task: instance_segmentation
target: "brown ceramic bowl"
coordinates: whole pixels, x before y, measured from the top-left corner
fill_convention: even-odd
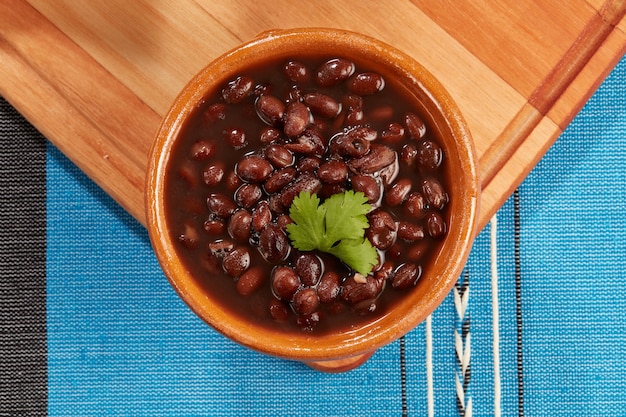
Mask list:
[[[480,191],[472,140],[467,127],[455,103],[436,78],[409,56],[384,43],[356,33],[332,29],[307,28],[303,29],[269,31],[216,59],[192,79],[175,100],[158,131],[151,151],[147,178],[146,203],[149,234],[157,257],[167,277],[179,295],[197,315],[225,336],[247,347],[273,356],[305,362],[314,368],[326,371],[343,371],[361,364],[378,348],[396,340],[421,323],[442,301],[452,288],[467,260],[475,234]],[[398,79],[405,89],[416,98],[419,112],[436,131],[446,153],[450,218],[447,234],[438,253],[424,267],[424,272],[417,285],[384,316],[353,331],[318,336],[307,333],[293,334],[278,332],[251,323],[220,308],[213,294],[208,294],[184,266],[177,254],[165,211],[164,200],[164,179],[171,173],[168,169],[172,149],[186,120],[197,105],[211,93],[238,74],[240,69],[275,58],[292,58],[308,54],[342,55],[358,63],[365,63],[388,79]]]

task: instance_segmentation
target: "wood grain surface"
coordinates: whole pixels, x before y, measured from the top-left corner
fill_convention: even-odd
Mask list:
[[[480,223],[483,227],[554,142],[626,51],[626,0],[439,0],[401,0],[345,2],[322,0],[312,3],[277,1],[270,7],[244,0],[218,2],[206,0],[169,2],[144,0],[95,2],[87,0],[3,0],[0,4],[0,94],[10,102],[56,146],[140,222],[145,225],[143,194],[148,151],[161,119],[175,96],[191,77],[214,58],[269,29],[322,26],[354,30],[390,43],[417,59],[441,81],[459,105],[469,125],[476,145],[483,188]]]

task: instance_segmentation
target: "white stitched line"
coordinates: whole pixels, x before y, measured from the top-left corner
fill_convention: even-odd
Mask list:
[[[463,336],[463,330],[468,319],[466,316],[469,300],[469,287],[465,281],[461,287],[463,290],[459,290],[459,283],[454,287],[454,302],[458,317],[459,328],[454,329],[455,347],[455,351],[460,367],[455,376],[457,398],[460,409],[461,415],[465,417],[472,417],[471,397],[468,396],[466,401],[466,394],[465,390],[470,378],[469,371],[471,356],[471,333],[468,328],[467,333]]]
[[[501,390],[500,367],[499,326],[499,312],[498,289],[497,246],[497,218],[494,214],[490,222],[491,226],[490,237],[491,249],[490,247],[491,263],[491,279],[492,301],[492,317],[493,339],[493,355],[494,377],[494,416],[499,417],[501,414]]]
[[[426,320],[426,365],[427,387],[427,393],[428,415],[430,417],[434,417],[434,400],[433,377],[432,339],[432,319],[430,314]]]

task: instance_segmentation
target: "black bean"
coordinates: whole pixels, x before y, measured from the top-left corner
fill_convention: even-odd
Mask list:
[[[304,288],[295,293],[292,303],[293,310],[299,315],[308,315],[315,312],[319,306],[319,298],[315,289],[311,288]]]
[[[256,99],[255,105],[256,111],[259,117],[266,123],[271,126],[275,126],[282,123],[286,107],[285,103],[277,97],[270,95],[262,95]]]
[[[423,180],[422,183],[422,192],[426,201],[429,206],[438,210],[442,209],[448,201],[448,197],[447,193],[439,181],[434,178],[430,177]]]
[[[216,193],[212,193],[207,199],[207,205],[210,211],[219,217],[224,218],[228,218],[236,210],[237,206],[233,200],[226,196],[222,194]]]
[[[216,161],[205,168],[202,175],[205,184],[209,186],[215,186],[221,182],[224,176],[225,172],[224,163],[221,161]]]
[[[233,250],[234,246],[233,242],[229,240],[218,240],[213,242],[208,243],[209,253],[216,258],[221,259],[225,257],[229,252]]]
[[[370,141],[358,136],[349,136],[344,133],[342,133],[332,138],[330,145],[332,153],[345,157],[354,158],[358,158],[366,155],[370,147]]]
[[[256,204],[261,198],[263,194],[261,187],[257,184],[245,183],[240,186],[235,192],[234,196],[236,203],[240,206],[245,208],[249,208]]]
[[[326,62],[319,67],[315,75],[316,82],[323,87],[329,87],[347,79],[355,72],[355,64],[345,59],[337,58],[339,59],[332,59]]]
[[[331,160],[321,164],[318,170],[318,175],[320,180],[328,184],[332,184],[341,183],[345,181],[348,177],[348,168],[344,161],[337,160]]]
[[[278,168],[282,168],[293,165],[294,161],[294,157],[293,153],[284,146],[279,144],[272,144],[265,149],[264,153],[265,157],[274,167]]]
[[[400,152],[400,160],[405,164],[411,166],[415,161],[417,157],[417,148],[414,144],[410,143],[409,144],[405,144],[402,148]]]
[[[280,227],[274,224],[268,224],[261,232],[259,236],[259,244],[258,248],[260,253],[268,262],[273,263],[285,260],[290,253],[291,247],[287,237]]]
[[[269,312],[270,316],[275,320],[280,322],[284,322],[288,321],[289,317],[289,310],[287,306],[279,300],[275,299],[270,299]]]
[[[205,160],[209,158],[214,155],[217,149],[217,145],[214,141],[206,140],[200,140],[202,141],[197,141],[192,145],[191,150],[191,157],[196,160]]]
[[[257,97],[262,95],[266,95],[271,93],[272,89],[272,86],[268,84],[258,84],[254,86],[254,88],[252,94]]]
[[[445,235],[447,230],[447,226],[444,219],[436,212],[432,212],[427,215],[426,220],[427,231],[431,237],[435,238],[439,238]]]
[[[260,232],[271,222],[272,218],[272,214],[270,209],[269,204],[266,200],[261,200],[255,207],[252,212],[252,224],[255,230]]]
[[[358,125],[362,122],[364,117],[363,112],[363,98],[357,95],[349,95],[342,98],[342,106],[345,110],[345,117],[343,121],[346,126],[353,126]]]
[[[245,133],[242,129],[235,127],[233,128],[225,129],[223,132],[223,136],[226,142],[235,149],[241,149],[247,145],[247,141]]]
[[[417,282],[421,275],[421,266],[411,263],[405,263],[399,267],[395,272],[392,277],[392,287],[398,289],[406,289],[415,286]]]
[[[414,223],[403,221],[398,222],[397,234],[398,238],[408,242],[412,242],[420,240],[424,237],[424,232],[421,226]]]
[[[411,192],[407,197],[403,205],[405,213],[412,217],[419,219],[423,218],[426,213],[426,202],[422,194],[418,192]]]
[[[341,294],[341,298],[353,305],[369,300],[372,300],[376,298],[380,290],[379,284],[376,281],[372,276],[364,277],[358,273],[348,278],[344,283]]]
[[[321,158],[314,156],[306,156],[298,160],[296,164],[297,170],[302,173],[307,172],[311,173],[317,171],[321,163]]]
[[[392,163],[382,168],[378,172],[378,176],[381,180],[384,186],[389,186],[397,177],[400,171],[399,163],[396,157]],[[396,155],[397,157],[397,152]]]
[[[380,91],[384,88],[385,84],[383,77],[379,74],[371,72],[365,72],[356,75],[349,79],[347,85],[348,89],[352,92],[359,95],[371,95]]]
[[[321,188],[318,192],[318,194],[323,200],[333,195],[345,192],[347,189],[344,183],[340,183],[330,184],[324,183]]]
[[[216,217],[214,218],[210,218],[205,221],[203,225],[204,229],[208,234],[213,235],[220,235],[226,231],[226,224],[224,220]]]
[[[296,83],[305,83],[309,82],[311,77],[310,73],[307,68],[303,63],[296,61],[289,61],[284,65],[283,70],[286,76],[292,81]]]
[[[289,207],[293,201],[294,198],[302,192],[305,191],[311,194],[315,194],[321,189],[322,185],[321,181],[315,175],[308,173],[302,173],[299,177],[289,184],[282,190],[280,198],[280,204],[284,207]]]
[[[395,232],[386,228],[371,228],[366,229],[365,236],[371,243],[375,248],[382,250],[386,250],[394,243],[395,239]]]
[[[306,332],[312,332],[315,327],[320,320],[320,316],[317,311],[310,314],[297,315],[296,320],[297,325],[300,327],[301,331]]]
[[[275,214],[279,214],[284,213],[287,207],[287,206],[283,205],[282,201],[283,197],[281,193],[276,193],[278,194],[270,194],[268,200],[269,207],[272,213]]]
[[[319,132],[316,129],[306,128],[303,133],[291,142],[285,144],[285,147],[291,151],[301,154],[311,154],[321,156],[325,153],[326,147],[323,139]]]
[[[386,211],[378,209],[367,215],[368,219],[370,228],[385,228],[389,230],[395,231],[396,225],[392,215]]]
[[[272,165],[265,159],[257,155],[251,155],[243,158],[236,166],[236,172],[241,179],[247,182],[253,182],[258,183],[263,181],[269,177],[273,170]]]
[[[413,113],[407,113],[404,118],[405,127],[408,135],[411,139],[416,140],[421,139],[426,133],[426,126],[422,120],[417,114]]]
[[[294,263],[294,269],[300,278],[301,282],[306,286],[315,286],[319,281],[323,272],[323,267],[321,259],[315,255],[308,253],[304,253],[297,257]]]
[[[254,83],[253,80],[248,77],[244,76],[240,76],[235,79],[227,84],[222,90],[222,96],[224,100],[228,103],[236,103],[240,102],[248,96],[252,91]]]
[[[378,132],[370,127],[358,127],[349,130],[346,135],[351,138],[359,138],[359,139],[371,142],[378,138]]]
[[[383,281],[389,279],[392,275],[394,268],[394,264],[389,261],[385,261],[381,266],[375,273],[374,276],[377,281]]]
[[[296,169],[293,167],[287,167],[276,171],[268,177],[264,184],[264,188],[266,192],[271,194],[279,192],[288,184],[294,179],[297,173]]]
[[[251,294],[257,291],[262,285],[266,278],[265,273],[262,267],[252,267],[242,274],[237,281],[236,288],[239,294],[246,296]]]
[[[379,183],[374,177],[367,175],[356,174],[351,177],[351,181],[352,187],[355,191],[362,192],[368,200],[369,203],[372,204],[377,203],[380,198],[381,194],[381,188]]]
[[[300,103],[304,100],[303,99],[304,94],[298,86],[294,85],[289,91],[286,101],[287,104],[296,102]]]
[[[386,193],[385,197],[385,201],[388,205],[392,206],[396,206],[402,204],[405,200],[411,190],[412,184],[411,180],[407,178],[402,178],[392,185]]]
[[[202,115],[202,121],[210,125],[215,123],[220,120],[226,120],[226,112],[227,106],[223,103],[215,103],[210,105],[209,105]]]
[[[313,92],[305,95],[303,99],[304,104],[308,106],[313,114],[328,118],[334,118],[341,112],[341,104],[339,103],[331,97],[322,93],[317,92]]]
[[[370,147],[369,153],[357,159],[349,160],[348,165],[353,171],[365,174],[372,174],[394,163],[397,157],[396,152],[386,146],[373,143]]]
[[[388,125],[386,129],[382,131],[381,136],[381,140],[385,141],[389,143],[396,144],[404,139],[405,129],[400,123],[393,122]]]
[[[443,159],[443,151],[441,147],[435,142],[431,140],[425,140],[420,142],[417,148],[417,160],[420,165],[425,168],[430,170],[434,170],[438,168],[441,164]]]
[[[222,267],[226,273],[232,277],[238,277],[246,271],[250,265],[250,254],[247,248],[241,247],[237,247],[230,251],[224,258],[222,262]]]
[[[278,140],[281,136],[281,131],[273,127],[265,127],[261,132],[259,139],[262,144],[269,144],[274,142]]]
[[[321,303],[329,303],[333,301],[338,297],[341,290],[341,279],[340,275],[336,272],[332,271],[328,271],[323,274],[319,283],[317,287],[317,292]]]
[[[240,242],[247,242],[249,238],[251,233],[252,215],[248,210],[244,209],[238,209],[230,218],[228,224],[228,233],[235,241]]]
[[[294,223],[290,216],[286,214],[282,214],[277,217],[276,222],[277,226],[279,226],[282,230],[286,230],[286,226],[289,224]]]
[[[237,188],[241,186],[243,183],[241,179],[234,170],[226,174],[225,184],[227,189],[234,192]]]
[[[280,299],[286,301],[292,300],[293,296],[302,284],[296,272],[288,266],[278,266],[272,272],[272,290],[275,296]]]
[[[288,105],[285,115],[284,132],[288,137],[293,138],[301,135],[309,124],[310,120],[310,116],[308,108],[303,104],[299,102],[293,102]]]

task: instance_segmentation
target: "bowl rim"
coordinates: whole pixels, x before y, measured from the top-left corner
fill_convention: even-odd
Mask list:
[[[370,352],[392,342],[410,331],[429,316],[449,293],[465,265],[476,233],[479,204],[480,188],[474,145],[470,132],[456,104],[440,82],[416,60],[403,52],[379,40],[356,32],[327,28],[297,28],[293,29],[267,31],[216,58],[195,75],[178,94],[162,121],[150,150],[146,180],[145,204],[149,237],[159,263],[171,285],[188,306],[202,319],[223,335],[249,348],[274,356],[297,360],[312,361],[344,358]],[[435,261],[444,265],[439,277],[440,285],[425,298],[401,302],[402,319],[392,318],[390,313],[354,331],[327,335],[282,333],[247,322],[219,308],[195,283],[189,271],[179,262],[167,225],[163,200],[166,167],[171,154],[171,148],[186,118],[205,97],[209,89],[197,86],[218,85],[231,75],[226,69],[233,65],[244,65],[252,60],[265,61],[268,56],[260,57],[258,51],[271,52],[273,57],[295,55],[294,48],[310,47],[314,43],[321,43],[331,51],[343,51],[334,54],[348,56],[365,48],[367,58],[380,61],[380,65],[390,65],[408,77],[411,85],[422,90],[424,100],[430,100],[432,107],[443,114],[447,127],[455,137],[456,147],[464,175],[459,179],[464,185],[464,194],[456,197],[465,209],[462,213],[449,212],[462,227],[451,229],[455,234],[446,236],[446,243],[450,248],[450,259]]]

